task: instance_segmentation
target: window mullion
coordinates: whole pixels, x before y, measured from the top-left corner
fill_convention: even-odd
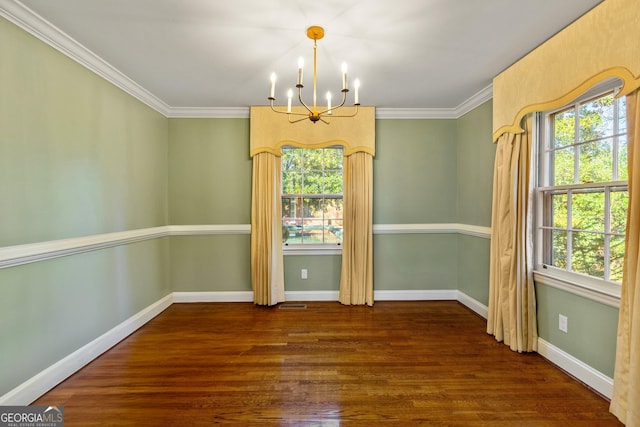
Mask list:
[[[571,272],[572,269],[572,241],[572,230],[571,232],[572,224],[572,190],[567,191],[567,228],[566,233],[567,237],[566,250],[566,269]]]
[[[604,279],[609,281],[610,275],[610,248],[611,228],[610,205],[610,187],[605,187],[605,191],[604,195],[605,199],[605,203],[604,210],[605,208],[604,227]]]

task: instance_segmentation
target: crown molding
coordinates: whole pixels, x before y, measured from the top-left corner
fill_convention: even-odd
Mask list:
[[[457,118],[459,118],[493,98],[493,86],[494,85],[490,84],[482,89],[462,103],[456,107]]]
[[[453,119],[457,118],[455,108],[376,108],[376,119]]]
[[[132,96],[168,118],[249,118],[250,107],[172,107],[134,81],[32,10],[18,0],[0,0],[0,15],[24,30]],[[454,108],[376,108],[376,119],[457,119],[493,97],[491,84]]]
[[[376,119],[457,119],[481,105],[493,97],[493,85],[490,84],[454,108],[376,108]]]
[[[170,107],[167,116],[169,118],[241,118],[246,119],[250,118],[250,107],[230,107],[226,108],[220,107],[211,107],[207,108],[203,107]]]
[[[17,0],[0,0],[0,15],[35,37],[54,48],[137,99],[165,116],[169,113],[170,107],[164,102],[118,70],[48,21]]]

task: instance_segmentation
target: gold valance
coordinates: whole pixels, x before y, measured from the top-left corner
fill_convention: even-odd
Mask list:
[[[640,0],[604,0],[603,2],[500,74],[493,80],[493,137],[495,142],[504,132],[521,133],[520,120],[529,113],[557,108],[569,102],[597,83],[610,78],[620,78],[624,85],[619,95],[626,95],[640,87]]]
[[[278,156],[281,156],[281,147],[288,145],[309,148],[320,148],[335,145],[343,145],[345,156],[358,152],[365,152],[375,156],[375,107],[359,107],[358,114],[354,117],[348,118],[332,117],[329,126],[321,122],[313,123],[308,119],[297,123],[289,123],[287,115],[274,113],[269,106],[252,106],[250,114],[250,156],[263,152],[268,152]],[[354,107],[343,107],[338,111],[342,114],[350,114],[354,111]],[[304,107],[293,107],[293,111],[302,112]]]

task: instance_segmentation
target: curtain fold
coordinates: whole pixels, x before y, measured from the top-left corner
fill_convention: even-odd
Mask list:
[[[625,250],[618,330],[613,393],[610,410],[618,419],[629,427],[640,427],[640,421],[640,152],[635,145],[640,139],[640,93],[637,91],[627,96],[627,104],[629,201],[625,242]]]
[[[535,292],[532,274],[533,267],[532,219],[531,198],[531,115],[523,125],[524,133],[516,134],[505,133],[498,139],[494,169],[492,212],[492,225],[490,255],[490,281],[487,332],[495,337],[497,341],[503,342],[516,352],[528,352],[537,350],[537,331],[535,297]]]
[[[373,188],[373,159],[371,154],[363,152],[357,152],[346,157],[344,161],[344,187],[343,238],[341,277],[339,296],[339,301],[346,305],[373,305],[373,231],[372,210]]]
[[[280,196],[281,168],[280,158],[270,153],[258,153],[253,158],[251,227],[251,278],[254,295],[254,303],[258,305],[274,305],[285,300],[282,243],[281,201]]]

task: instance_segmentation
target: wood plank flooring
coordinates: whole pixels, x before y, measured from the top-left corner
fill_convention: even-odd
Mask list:
[[[33,404],[65,406],[65,426],[194,426],[217,425],[260,426],[558,426],[622,426],[608,411],[608,402],[536,354],[516,354],[485,333],[486,321],[455,301],[376,302],[374,307],[343,306],[336,302],[312,302],[303,310],[259,307],[249,303],[174,304],[148,324],[45,395]]]

